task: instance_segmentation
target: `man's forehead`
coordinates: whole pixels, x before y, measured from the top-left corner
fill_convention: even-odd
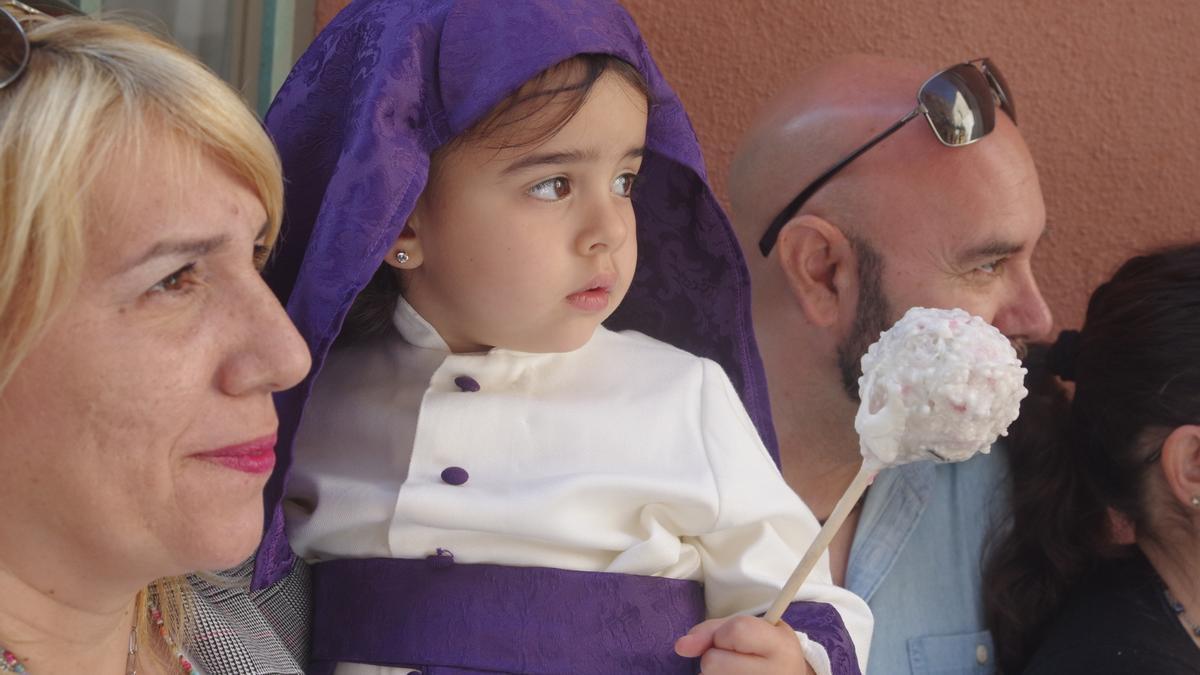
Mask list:
[[[916,261],[924,259],[939,267],[946,265],[956,268],[998,259],[1030,256],[1045,233],[1045,214],[1039,193],[1030,193],[1008,203],[990,198],[951,200],[935,190],[924,189],[918,193],[908,192],[898,185],[881,191],[869,212],[869,221],[861,223],[868,229],[867,235],[884,253],[889,262]]]
[[[1035,228],[1034,238],[1038,237],[1045,221],[1045,209],[1039,182],[1032,159],[1015,127],[1002,127],[977,143],[961,148],[943,147],[931,138],[913,153],[908,147],[881,148],[882,169],[873,176],[885,192],[889,183],[895,183],[900,190],[913,190],[912,204],[942,218],[965,221],[964,225],[976,223],[983,227],[1000,223],[1021,223],[1022,229]],[[921,129],[928,137],[933,135],[928,129]],[[913,133],[906,140],[912,141]]]

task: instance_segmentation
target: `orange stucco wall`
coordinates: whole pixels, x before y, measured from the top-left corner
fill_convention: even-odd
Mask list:
[[[996,60],[1014,89],[1023,130],[1038,163],[1048,208],[1049,231],[1034,261],[1040,281],[1060,327],[1078,326],[1089,291],[1131,253],[1173,241],[1200,239],[1200,130],[1194,120],[1200,115],[1200,0],[831,0],[622,0],[639,24],[661,68],[686,104],[701,140],[717,192],[724,198],[725,170],[738,136],[759,105],[795,72],[836,53],[865,52],[916,58],[937,67],[984,54]],[[322,27],[347,0],[318,0],[317,24]]]

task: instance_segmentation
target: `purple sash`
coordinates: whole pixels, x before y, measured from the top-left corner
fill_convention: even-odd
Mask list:
[[[610,675],[616,673],[694,674],[699,660],[679,658],[673,651],[673,642],[706,617],[702,585],[697,582],[656,577],[484,564],[458,564],[436,556],[429,560],[385,559],[344,559],[314,564],[310,675],[331,674],[339,661],[419,668],[424,675],[460,675],[498,672],[544,674]],[[791,604],[784,618],[826,647],[836,675],[859,675],[853,646],[837,612],[827,604],[800,602]]]

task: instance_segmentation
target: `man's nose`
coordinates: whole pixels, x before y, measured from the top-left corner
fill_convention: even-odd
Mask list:
[[[1053,324],[1052,314],[1031,272],[1026,272],[1010,301],[998,311],[993,323],[1003,334],[1012,339],[1027,342],[1043,341],[1048,338]]]

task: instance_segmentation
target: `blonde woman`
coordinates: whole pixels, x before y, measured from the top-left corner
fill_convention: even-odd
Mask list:
[[[184,52],[137,29],[103,20],[45,15],[60,3],[0,2],[0,491],[0,670],[41,674],[70,673],[300,672],[277,664],[289,659],[282,644],[247,655],[241,642],[272,642],[272,625],[260,615],[222,615],[238,588],[216,589],[184,574],[194,570],[224,569],[245,560],[259,541],[263,521],[262,489],[273,467],[276,422],[271,393],[293,386],[310,367],[307,349],[258,273],[279,227],[282,189],[279,164],[268,138],[236,94]],[[195,640],[184,641],[182,630],[199,622]]]

